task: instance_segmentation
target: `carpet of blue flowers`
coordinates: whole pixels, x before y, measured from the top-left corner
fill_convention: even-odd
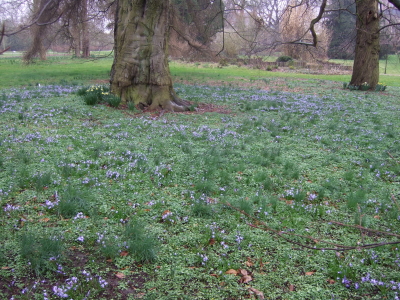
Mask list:
[[[315,82],[315,95],[253,89],[237,89],[231,86],[208,86],[176,85],[178,95],[194,103],[208,103],[226,108],[225,112],[192,112],[177,114],[140,113],[101,105],[87,106],[77,92],[80,86],[40,86],[0,91],[0,299],[338,299],[400,299],[400,188],[400,114],[399,89],[391,88],[384,93],[342,90],[338,87],[324,90]],[[378,247],[362,246],[384,244]]]

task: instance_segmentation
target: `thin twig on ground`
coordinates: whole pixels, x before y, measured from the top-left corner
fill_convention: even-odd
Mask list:
[[[387,245],[391,245],[400,244],[400,240],[391,242],[387,242],[348,246],[335,243],[321,239],[310,236],[299,235],[294,233],[278,230],[271,228],[264,222],[249,214],[244,211],[237,208],[233,206],[228,202],[224,202],[224,204],[233,209],[239,212],[252,220],[256,221],[256,224],[248,223],[249,226],[265,231],[270,232],[277,235],[277,236],[290,243],[307,249],[325,251],[331,250],[332,251],[341,251],[356,250],[369,249]],[[395,234],[366,228],[360,225],[353,225],[345,224],[338,222],[334,221],[330,221],[329,223],[356,228],[362,231],[367,231],[376,233],[382,235],[386,235],[398,237],[400,238],[400,235]],[[325,244],[335,246],[333,247],[321,247],[311,246],[307,244],[295,241],[291,239],[284,236],[285,235],[302,238],[309,240],[315,243]]]

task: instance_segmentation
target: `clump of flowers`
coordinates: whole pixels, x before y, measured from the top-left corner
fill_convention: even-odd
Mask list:
[[[367,82],[365,82],[358,86],[359,85],[353,85],[349,83],[344,82],[343,84],[343,88],[345,89],[354,90],[360,90],[365,91],[370,89],[371,87],[369,83]],[[382,83],[379,82],[375,87],[375,91],[385,91],[387,86],[386,84]]]
[[[84,102],[88,105],[95,105],[104,102],[115,108],[118,107],[121,102],[121,98],[115,95],[111,94],[108,87],[102,86],[91,86],[88,88],[83,88],[78,91],[78,95],[79,95],[83,98]]]
[[[365,82],[361,84],[360,89],[364,91],[365,91],[370,89],[370,84],[369,86],[368,82]]]
[[[378,83],[375,88],[375,91],[385,91],[387,86],[386,84],[378,82]]]

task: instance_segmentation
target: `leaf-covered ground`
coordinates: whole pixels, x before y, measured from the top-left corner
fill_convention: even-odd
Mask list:
[[[233,84],[222,86],[176,85],[178,95],[191,101],[225,108],[213,112],[154,115],[115,109],[102,105],[86,107],[73,86],[48,86],[3,90],[0,96],[0,223],[0,299],[333,299],[397,299],[400,286],[400,252],[398,248],[400,204],[399,90],[391,87],[388,93],[357,92],[345,91],[331,84],[324,89],[321,81],[286,81],[284,88],[295,92],[235,88]],[[357,246],[354,250],[314,250]],[[387,245],[368,248],[364,246],[380,243]]]

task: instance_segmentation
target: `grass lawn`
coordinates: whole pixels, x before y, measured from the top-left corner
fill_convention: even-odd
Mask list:
[[[66,84],[81,85],[90,82],[94,83],[103,82],[108,82],[113,56],[109,53],[101,53],[107,58],[94,58],[90,60],[72,59],[64,57],[50,56],[46,62],[37,61],[30,65],[24,65],[20,58],[4,56],[0,61],[0,88],[16,87],[21,86],[33,86],[39,84]],[[173,61],[170,64],[172,76],[176,82],[193,83],[200,84],[217,83],[221,85],[228,83],[243,84],[248,85],[248,83],[266,79],[272,83],[277,80],[291,79],[314,80],[313,79],[341,82],[349,82],[351,75],[325,75],[307,74],[280,72],[271,72],[263,70],[240,67],[232,65],[222,68],[217,68],[217,64],[205,63],[184,63]],[[385,61],[380,61],[381,71],[380,81],[389,86],[400,87],[400,66],[397,56],[389,56],[389,60],[386,76],[384,73]],[[343,61],[335,60],[336,63],[349,64],[349,61]]]
[[[132,109],[115,109],[105,105],[86,105],[77,93],[81,85],[105,80],[112,59],[82,63],[55,60],[26,67],[15,62],[15,76],[1,77],[0,105],[0,299],[396,299],[400,285],[400,192],[399,87],[391,86],[384,92],[367,92],[342,90],[342,83],[328,77],[273,77],[271,73],[255,70],[172,65],[178,95],[199,105],[199,111],[175,114],[144,114]],[[12,72],[13,63],[0,60],[0,67]],[[214,106],[213,112],[203,112],[205,106]]]

